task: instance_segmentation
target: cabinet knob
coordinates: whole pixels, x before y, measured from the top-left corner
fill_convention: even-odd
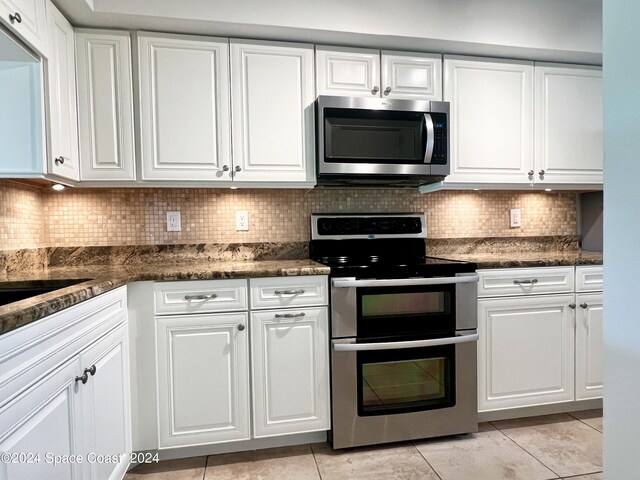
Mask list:
[[[9,19],[12,24],[16,22],[19,23],[23,22],[22,21],[21,15],[17,12],[15,14],[11,14],[9,15]]]
[[[222,170],[225,171],[229,171],[229,166],[227,165],[223,165]]]
[[[576,308],[576,304],[575,303],[571,303],[570,305],[569,303],[569,306],[571,309],[575,309]]]
[[[65,157],[61,156],[56,158],[55,158],[54,162],[56,166],[58,166],[64,164],[65,159],[63,158]]]
[[[387,87],[384,91],[384,95],[387,95],[388,96],[392,90],[391,87]]]
[[[530,170],[528,173],[528,176],[532,177],[534,174],[534,170]]]
[[[85,374],[89,373],[92,376],[94,376],[97,370],[97,368],[95,364],[89,368],[85,368],[84,373]]]
[[[584,303],[580,304],[580,307],[584,309],[587,309],[588,308],[588,304],[587,303]]]
[[[545,174],[545,170],[540,170],[539,172],[539,176],[544,176]]]
[[[241,166],[236,166],[235,169],[236,172],[240,172],[242,170]]]
[[[246,327],[245,326],[244,324],[238,324],[237,328],[239,332],[240,331],[244,331]]]
[[[83,383],[81,384],[86,384],[88,380],[88,375],[85,369],[85,372],[81,375],[83,376],[76,376],[75,378],[75,382],[81,381]]]
[[[371,91],[372,95],[377,95],[379,91],[380,90],[378,86],[374,86],[372,90]]]

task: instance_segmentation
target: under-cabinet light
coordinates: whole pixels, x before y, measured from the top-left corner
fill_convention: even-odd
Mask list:
[[[65,189],[65,186],[61,184],[55,184],[50,188],[54,189],[52,190],[61,191]]]

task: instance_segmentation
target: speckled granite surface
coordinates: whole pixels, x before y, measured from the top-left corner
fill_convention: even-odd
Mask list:
[[[473,262],[476,263],[478,269],[533,267],[567,266],[588,265],[603,265],[603,257],[602,252],[564,251],[551,251],[549,252],[516,252],[494,253],[450,254],[445,257],[449,259],[454,260]]]
[[[0,335],[90,298],[131,282],[142,281],[204,279],[264,277],[269,276],[324,275],[329,274],[329,268],[309,260],[278,260],[226,262],[222,261],[210,262],[200,260],[171,265],[101,265],[61,267],[53,267],[15,273],[0,274],[0,282],[24,282],[54,279],[92,279],[75,285],[8,304],[0,307]]]

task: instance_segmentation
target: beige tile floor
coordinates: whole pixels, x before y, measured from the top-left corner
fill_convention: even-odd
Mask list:
[[[125,480],[421,480],[542,480],[559,479],[582,480],[602,480],[602,410],[589,411],[493,422],[481,424],[479,433],[389,445],[334,451],[326,444],[315,444],[191,458],[139,466],[125,476]]]

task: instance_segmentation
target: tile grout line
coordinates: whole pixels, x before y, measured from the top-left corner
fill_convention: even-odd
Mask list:
[[[436,470],[428,461],[424,455],[422,453],[417,447],[413,441],[412,440],[411,444],[413,447],[423,459],[431,469],[437,477],[439,480],[443,480],[442,478]]]
[[[562,479],[562,477],[556,472],[526,449],[518,443],[508,435],[491,422],[489,422],[494,428],[507,438],[515,445],[526,453],[539,463],[542,465],[555,475],[556,475],[557,479]]]
[[[574,416],[569,412],[568,411],[568,415],[582,423],[587,426],[595,430],[601,434],[603,435],[603,432],[599,430],[595,427],[587,423],[581,419]]]
[[[317,461],[315,452],[311,444],[308,444],[312,454],[318,475],[319,479],[322,480],[322,476],[320,471],[319,466]]]
[[[205,455],[205,463],[204,467],[203,475],[201,480],[206,480],[206,475],[208,466],[208,462],[209,456],[208,454],[206,457]]]

